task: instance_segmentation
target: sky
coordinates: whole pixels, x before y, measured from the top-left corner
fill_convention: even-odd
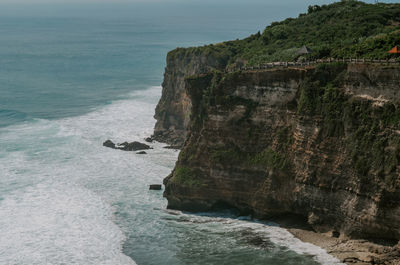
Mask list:
[[[253,7],[256,13],[258,8],[277,7],[291,9],[297,9],[297,13],[304,12],[309,5],[319,5],[333,3],[341,0],[277,0],[200,0],[0,0],[0,7],[32,7],[34,9],[45,5],[50,6],[88,6],[93,7],[116,6],[126,5],[135,6],[145,5],[163,6],[170,5],[197,6],[205,7],[222,6],[232,9],[242,6],[249,8],[249,6]],[[394,3],[400,3],[400,0],[379,0],[379,2]],[[364,2],[371,3],[375,3],[375,0],[364,0]]]
[[[325,4],[335,2],[331,0],[307,0],[303,1],[295,0],[282,0],[278,1],[274,0],[0,0],[0,5],[5,3],[10,4],[24,4],[31,3],[29,4],[49,3],[53,4],[58,3],[70,4],[72,3],[76,4],[83,3],[92,3],[94,4],[103,2],[108,3],[140,3],[138,2],[147,3],[151,2],[158,3],[180,3],[178,2],[187,3],[192,3],[199,2],[204,4],[220,2],[221,3],[223,2],[233,4],[239,4],[266,3],[271,4],[275,3],[284,4],[306,5],[315,4]],[[380,2],[395,3],[399,3],[400,0],[389,0],[391,1],[383,0],[378,1]],[[373,3],[376,1],[374,0],[366,0],[363,2]]]
[[[3,17],[15,17],[15,18],[27,16],[40,17],[61,17],[65,16],[72,17],[115,17],[117,14],[122,16],[148,16],[149,12],[154,16],[206,16],[212,18],[218,17],[222,12],[228,17],[237,19],[241,17],[252,18],[268,18],[260,29],[273,21],[280,21],[288,17],[296,17],[301,13],[306,13],[308,5],[320,5],[332,3],[337,1],[331,0],[222,0],[0,0],[0,19]],[[382,0],[379,2],[400,3],[400,0]],[[363,2],[374,3],[376,0],[366,0]]]

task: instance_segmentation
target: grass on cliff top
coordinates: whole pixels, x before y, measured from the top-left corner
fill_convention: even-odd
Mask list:
[[[312,58],[326,58],[330,57],[341,58],[364,58],[385,59],[391,56],[386,52],[396,45],[400,45],[400,4],[367,4],[360,1],[348,0],[327,5],[317,6],[319,5],[309,6],[307,14],[301,14],[296,18],[289,18],[280,22],[274,22],[261,33],[260,32],[242,40],[230,41],[218,44],[201,47],[175,50],[170,53],[168,57],[196,54],[210,55],[219,60],[224,64],[236,65],[247,64],[252,65],[275,61],[291,61],[297,59],[296,51],[305,44],[313,50]]]

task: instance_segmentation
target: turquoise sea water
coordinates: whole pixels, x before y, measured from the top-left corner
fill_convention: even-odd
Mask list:
[[[152,134],[154,108],[160,96],[165,57],[167,51],[179,46],[199,45],[244,37],[259,30],[273,20],[296,14],[298,10],[290,9],[280,12],[281,7],[259,4],[255,6],[242,5],[228,8],[218,5],[206,8],[200,4],[192,5],[171,4],[82,5],[2,6],[0,15],[0,264],[171,264],[339,264],[321,249],[293,238],[287,231],[272,224],[250,222],[245,218],[238,219],[222,213],[198,215],[166,210],[166,203],[161,192],[148,191],[148,184],[159,183],[170,173],[177,158],[178,151],[164,149],[162,143],[155,143],[146,156],[103,148],[101,143],[109,138],[116,142],[141,140]]]

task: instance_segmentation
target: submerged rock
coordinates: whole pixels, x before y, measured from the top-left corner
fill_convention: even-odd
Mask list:
[[[141,152],[137,152],[136,154],[143,155],[144,154],[148,154],[144,151],[139,151]]]
[[[258,236],[252,236],[254,237],[249,237],[247,240],[248,243],[257,247],[267,249],[267,248],[271,248],[272,245],[273,244],[263,239],[262,237]]]

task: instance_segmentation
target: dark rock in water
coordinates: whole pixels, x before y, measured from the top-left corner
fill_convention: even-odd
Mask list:
[[[162,185],[160,184],[151,184],[149,189],[152,190],[161,190],[162,189]]]
[[[136,154],[141,154],[139,155],[148,154],[144,151],[139,151],[141,152],[137,152]]]
[[[162,148],[169,149],[174,149],[178,150],[182,148],[182,146],[166,146]]]
[[[118,145],[117,148],[118,149],[126,151],[132,151],[147,150],[152,148],[148,145],[136,141],[131,143],[125,142],[123,143]]]
[[[255,236],[253,237],[248,238],[247,242],[257,247],[264,248],[270,248],[272,244],[262,238],[258,236]]]
[[[117,145],[110,140],[108,140],[103,143],[103,146],[115,149],[117,149],[125,151],[136,151],[152,149],[149,145],[135,141],[135,142],[128,143],[130,142],[125,142]],[[139,153],[142,154],[146,154],[145,152],[143,153]]]
[[[146,140],[145,141],[149,143],[153,143],[154,139],[152,137],[148,137],[144,139]]]
[[[115,144],[110,140],[106,140],[103,144],[103,146],[115,149]]]

